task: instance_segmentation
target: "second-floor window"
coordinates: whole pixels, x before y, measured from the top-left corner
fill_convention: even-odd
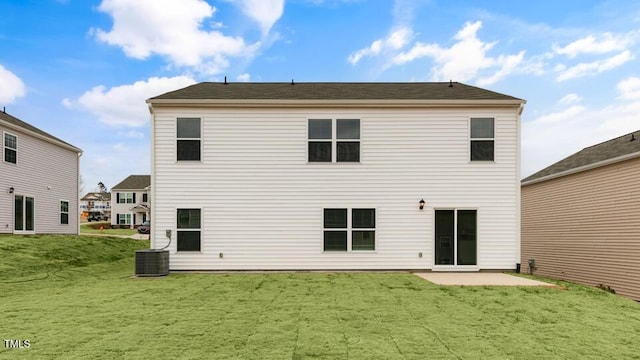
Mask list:
[[[142,200],[143,203],[147,203],[148,201],[148,195],[147,193],[143,193]]]
[[[177,161],[201,161],[201,118],[177,118],[177,141],[176,145],[177,151]]]
[[[494,118],[470,118],[470,161],[494,161],[495,130],[494,127]]]
[[[308,162],[324,162],[328,163],[345,162],[360,162],[360,119],[308,119]]]
[[[15,164],[17,163],[17,137],[11,134],[4,132],[4,161]]]
[[[135,203],[135,193],[131,192],[124,192],[120,193],[117,193],[117,203]]]

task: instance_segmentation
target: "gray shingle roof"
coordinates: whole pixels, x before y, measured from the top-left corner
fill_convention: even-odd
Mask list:
[[[640,153],[640,130],[628,134],[585,148],[578,152],[546,168],[541,170],[522,180],[523,184],[534,180],[586,166],[595,164],[604,161],[636,153]]]
[[[203,82],[151,98],[149,102],[156,100],[174,100],[178,99],[187,100],[205,99],[220,100],[241,100],[245,99],[258,100],[507,100],[524,102],[524,100],[484,89],[456,82],[372,83],[323,82],[313,83],[250,83],[243,82],[226,83]]]
[[[140,189],[140,190],[144,189],[150,185],[150,175],[130,175],[125,179],[121,182],[114,186],[113,186],[111,190],[136,190]]]
[[[3,111],[0,111],[0,120],[3,120],[12,125],[23,129],[37,134],[42,136],[54,142],[56,142],[69,148],[80,153],[82,152],[82,150],[56,137],[33,126],[7,113]]]

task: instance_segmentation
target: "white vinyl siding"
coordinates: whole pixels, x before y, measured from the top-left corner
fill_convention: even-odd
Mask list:
[[[164,108],[154,109],[153,131],[152,196],[153,212],[152,247],[163,247],[170,241],[165,235],[166,230],[176,231],[175,211],[186,204],[202,209],[202,248],[198,254],[176,253],[175,240],[171,244],[171,269],[432,269],[434,256],[433,208],[474,208],[483,210],[478,220],[478,269],[513,269],[519,260],[518,189],[518,111],[516,107],[393,109],[376,108],[332,109]],[[360,163],[343,163],[338,166],[310,166],[308,160],[308,119],[360,119]],[[322,242],[324,208],[376,209],[375,251],[343,252],[324,252]],[[202,118],[202,157],[199,163],[175,162],[176,120],[179,116]],[[495,157],[493,164],[469,161],[469,120],[473,117],[495,118]],[[427,203],[423,210],[417,209],[421,198]]]

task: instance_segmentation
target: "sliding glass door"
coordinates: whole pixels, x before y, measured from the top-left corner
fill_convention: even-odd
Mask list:
[[[435,265],[477,265],[477,210],[435,210]]]
[[[14,232],[33,232],[35,228],[35,202],[33,197],[31,197],[20,195],[15,195],[14,218]]]

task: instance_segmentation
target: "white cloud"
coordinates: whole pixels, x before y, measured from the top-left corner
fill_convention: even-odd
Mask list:
[[[631,45],[632,45],[637,34],[632,33],[621,35],[616,35],[609,33],[604,33],[599,36],[589,35],[583,38],[577,40],[563,47],[553,45],[553,50],[556,54],[565,55],[571,58],[573,58],[581,54],[602,54],[626,50]]]
[[[597,74],[620,66],[634,59],[636,57],[629,51],[627,50],[603,60],[599,60],[587,63],[580,63],[571,67],[567,67],[561,64],[555,67],[559,72],[556,80],[560,82],[571,79],[589,75]]]
[[[145,81],[139,81],[132,84],[113,87],[109,89],[103,86],[97,86],[86,92],[75,101],[63,100],[63,102],[79,107],[97,116],[100,121],[108,125],[138,127],[147,123],[150,117],[145,100],[157,95],[193,84],[194,80],[185,76],[180,76],[169,78],[161,78],[153,77]]]
[[[593,108],[572,104],[567,104],[567,96],[563,97],[558,104],[568,106],[523,123],[522,136],[522,174],[524,178],[586,147],[638,130],[638,122],[637,117],[640,112],[640,79],[631,77],[617,83],[617,88],[620,94],[617,102],[601,108]],[[580,98],[577,94],[572,94],[571,101]]]
[[[581,102],[582,98],[578,95],[574,93],[570,93],[560,99],[558,103],[562,105],[569,105]]]
[[[8,104],[25,95],[26,91],[25,85],[21,79],[13,73],[1,65],[0,66],[0,87],[0,103]]]
[[[145,137],[144,133],[133,129],[126,131],[120,131],[118,132],[118,136],[122,138],[137,139],[142,139]]]
[[[407,45],[413,35],[412,30],[406,27],[402,27],[392,31],[387,37],[373,41],[370,46],[356,51],[349,55],[348,60],[352,65],[356,65],[362,58],[380,55],[383,51],[390,50],[398,50]]]
[[[229,57],[251,57],[260,46],[259,42],[248,46],[242,37],[227,36],[219,31],[202,28],[204,21],[212,18],[216,9],[203,0],[164,0],[160,2],[153,0],[103,0],[99,6],[99,10],[110,15],[113,19],[113,26],[111,30],[93,29],[93,33],[98,40],[108,44],[121,47],[127,56],[138,59],[145,59],[153,54],[167,57],[175,66],[188,66],[209,74],[217,74],[229,66]]]
[[[498,42],[484,42],[477,37],[477,33],[482,26],[482,22],[478,21],[472,23],[468,22],[453,38],[458,41],[449,48],[442,47],[438,44],[426,44],[418,41],[410,50],[397,54],[392,60],[393,64],[400,65],[411,62],[424,57],[431,57],[436,64],[432,70],[432,78],[437,81],[444,81],[448,80],[465,81],[476,79],[482,85],[493,84],[517,70],[524,58],[524,50],[515,55],[501,55],[497,57],[488,56],[488,53]],[[495,70],[492,75],[482,77],[478,79],[481,70]]]
[[[485,86],[493,84],[501,80],[507,76],[515,72],[522,63],[525,55],[525,51],[521,51],[516,55],[509,55],[507,56],[501,55],[495,60],[495,65],[500,67],[492,76],[485,77],[478,79],[477,84],[480,86]]]
[[[640,101],[640,78],[636,77],[630,77],[618,83],[617,88],[620,93],[620,98],[629,100],[633,100]]]
[[[257,23],[261,29],[264,36],[269,32],[271,28],[279,19],[282,16],[284,8],[284,0],[238,0],[238,1],[243,12]]]
[[[244,73],[237,76],[236,80],[240,82],[249,82],[250,80],[250,74],[248,73]]]

